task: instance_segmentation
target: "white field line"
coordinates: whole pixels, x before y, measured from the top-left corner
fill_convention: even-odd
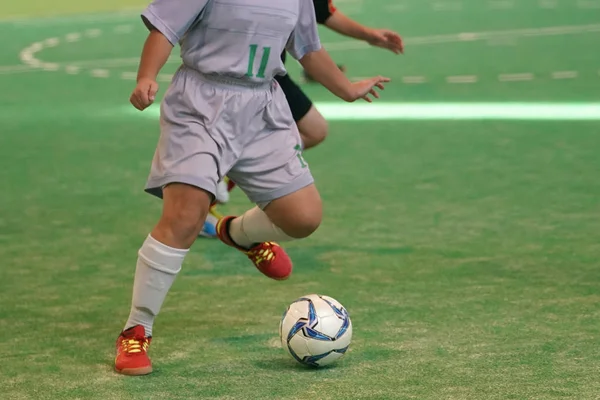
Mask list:
[[[475,83],[478,81],[478,77],[475,75],[462,75],[458,76],[448,76],[446,79],[447,83],[456,84],[468,84]]]
[[[552,79],[574,79],[578,77],[578,72],[576,71],[557,71],[552,73]]]
[[[579,34],[593,32],[600,32],[600,24],[590,24],[592,25],[572,26],[559,26],[543,28],[520,29],[514,30],[478,32],[426,36],[409,38],[403,39],[408,46],[465,42],[502,38],[517,37],[534,37]],[[68,64],[83,67],[87,66],[110,67],[136,66],[139,62],[139,57],[129,57],[127,58],[99,59],[91,60],[70,61]],[[334,51],[352,50],[369,47],[369,44],[354,40],[352,41],[347,41],[327,43],[323,45],[327,50]],[[178,56],[169,58],[168,63],[180,63],[181,59]]]
[[[519,37],[533,37],[556,36],[569,35],[587,33],[600,32],[600,24],[589,24],[587,25],[575,25],[559,26],[539,28],[532,28],[508,30],[496,31],[470,32],[466,32],[454,34],[432,35],[419,37],[412,37],[404,38],[404,43],[408,46],[468,42],[493,39]],[[354,40],[329,43],[323,45],[328,51],[345,50],[356,50],[370,47],[367,43]]]
[[[468,32],[463,33],[405,38],[405,43],[409,46],[452,43],[515,37],[534,37],[568,35],[600,32],[600,23],[576,26],[558,26],[542,28],[534,28],[498,31]],[[43,41],[34,43],[21,52],[21,59],[25,65],[0,66],[0,74],[18,73],[41,67],[43,63],[35,58],[33,55],[46,47],[46,43]],[[71,61],[63,63],[73,66],[84,67],[88,66],[99,67],[112,67],[135,66],[139,63],[139,57]],[[338,51],[365,48],[369,45],[359,41],[343,41],[325,44],[325,48],[332,51]],[[79,40],[80,36],[76,33],[72,33],[65,36],[67,41]],[[179,57],[171,57],[167,63],[181,63]],[[94,36],[99,33],[95,30],[88,30],[88,35]],[[52,46],[55,42],[51,40],[48,45]]]
[[[98,78],[108,78],[110,75],[110,71],[105,69],[94,69],[90,71],[91,76]]]
[[[502,82],[508,82],[525,81],[529,81],[534,79],[534,74],[532,73],[514,73],[512,74],[501,74],[498,76],[498,80]]]
[[[68,42],[75,42],[80,40],[81,38],[81,33],[75,32],[74,33],[70,33],[65,36],[65,40]]]
[[[406,76],[402,78],[402,82],[406,84],[419,84],[426,83],[426,81],[427,81],[425,76]]]

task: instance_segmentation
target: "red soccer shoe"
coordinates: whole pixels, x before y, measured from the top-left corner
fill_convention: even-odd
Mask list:
[[[145,328],[139,324],[122,332],[116,342],[116,349],[115,370],[119,373],[126,375],[145,375],[152,372],[152,367],[151,362],[147,354],[147,351],[151,341],[151,337],[145,337]]]
[[[291,274],[293,266],[291,260],[285,251],[277,243],[271,242],[265,242],[257,244],[250,249],[246,249],[239,246],[232,240],[229,234],[229,223],[236,217],[232,216],[227,216],[220,219],[217,224],[216,229],[217,235],[220,240],[227,245],[235,248],[247,255],[247,256],[259,271],[268,277],[277,280],[286,280]]]

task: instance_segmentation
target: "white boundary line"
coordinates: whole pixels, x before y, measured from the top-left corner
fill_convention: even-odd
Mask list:
[[[552,27],[520,29],[499,31],[467,32],[452,34],[415,37],[405,39],[405,43],[412,46],[419,45],[455,43],[515,37],[535,37],[580,34],[600,32],[600,24],[590,24],[578,26],[556,26]],[[88,60],[77,60],[60,63],[62,65],[67,64],[72,66],[117,67],[139,64],[139,57],[123,58]],[[36,61],[34,54],[46,48],[58,45],[58,38],[51,38],[41,42],[35,42],[21,52],[21,61],[33,67],[39,67],[42,61]],[[365,48],[370,48],[368,44],[355,40],[327,43],[322,44],[327,50],[332,51],[355,50]],[[96,37],[102,34],[99,29],[87,29],[84,34],[89,37]],[[66,41],[73,41],[80,38],[81,34],[75,32],[65,35]],[[168,60],[169,63],[180,63],[179,57],[173,57]],[[6,71],[19,66],[5,66]]]
[[[576,71],[557,71],[552,73],[552,79],[574,79],[578,77],[578,72]]]
[[[479,41],[484,40],[492,40],[522,37],[534,37],[557,36],[591,33],[600,32],[600,24],[589,24],[587,25],[574,25],[506,30],[474,32],[466,32],[453,34],[433,35],[417,37],[410,37],[403,39],[406,46],[442,44]],[[371,47],[367,43],[355,40],[329,43],[324,43],[323,47],[329,51],[357,50]]]
[[[446,82],[452,84],[466,84],[477,83],[478,79],[479,78],[475,75],[463,75],[459,76],[450,76],[446,77]]]
[[[513,73],[511,74],[501,74],[498,76],[498,80],[502,82],[511,82],[528,81],[533,80],[535,76],[534,75],[533,73]]]
[[[139,57],[90,60],[84,60],[56,63],[47,63],[35,57],[37,53],[47,48],[55,47],[62,42],[74,42],[83,37],[94,38],[101,36],[104,32],[97,28],[89,28],[82,32],[75,32],[67,34],[63,38],[53,37],[34,43],[21,51],[20,58],[24,65],[0,66],[0,75],[14,74],[44,70],[49,71],[56,71],[63,68],[67,74],[78,74],[82,68],[94,68],[89,75],[100,78],[106,78],[112,74],[104,68],[132,66],[137,66],[139,62]],[[533,37],[579,34],[595,32],[600,32],[600,24],[558,26],[541,28],[530,28],[499,31],[467,32],[452,34],[406,38],[405,42],[409,45],[421,45],[468,42],[483,40],[491,40],[500,38]],[[330,51],[366,48],[369,47],[366,43],[353,40],[323,44]],[[502,74],[497,79],[504,82],[533,80],[533,77],[526,74]],[[446,77],[446,83],[476,83],[479,78],[475,75]],[[421,84],[428,80],[424,77],[402,77],[403,83]],[[553,79],[572,79],[577,77],[577,73],[571,74],[557,73],[552,73]],[[130,31],[123,24],[114,33],[126,33]],[[181,59],[175,55],[166,62],[171,63],[180,63]],[[129,73],[125,73],[120,75],[122,79],[129,79]],[[161,80],[166,80],[166,75],[163,75]]]

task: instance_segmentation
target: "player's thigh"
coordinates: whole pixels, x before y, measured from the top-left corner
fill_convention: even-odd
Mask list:
[[[296,126],[292,123],[289,130],[279,130],[273,131],[247,144],[242,154],[227,175],[244,191],[251,201],[257,204],[265,204],[278,198],[288,195],[313,183],[313,178],[307,163],[302,154],[301,140]]]
[[[163,130],[151,167],[150,173],[145,189],[148,193],[164,198],[164,187],[172,183],[181,183],[200,188],[209,193],[214,197],[219,179],[219,150],[217,145],[208,135],[183,134],[179,135],[172,132],[168,134]],[[189,126],[182,131],[192,132],[193,128]],[[199,125],[198,130],[205,129]]]
[[[319,226],[322,220],[322,202],[318,191],[311,176],[307,174],[293,176],[286,173],[280,175],[276,169],[267,173],[246,177],[238,172],[237,177],[238,186],[245,192],[248,197],[264,210],[274,224],[280,228],[288,235],[297,238],[304,238],[313,233]],[[278,181],[279,177],[289,177],[276,186],[271,186],[271,184]]]
[[[306,114],[301,119],[297,121],[297,125],[303,140],[306,149],[316,146],[326,139],[328,132],[328,123],[322,115],[314,105],[312,105]]]
[[[163,198],[163,211],[153,235],[158,240],[173,247],[182,248],[189,248],[202,228],[210,203],[214,197],[219,176],[220,155],[217,143],[206,131],[204,125],[192,119],[183,121],[180,115],[176,120],[166,116],[164,112],[161,121],[161,137],[153,161],[145,191]]]
[[[239,161],[229,173],[230,178],[245,192],[249,199],[263,208],[278,226],[291,236],[298,237],[304,237],[313,232],[321,222],[322,208],[321,201],[308,165],[302,156],[300,137],[296,127],[292,122],[290,131],[278,130],[248,145]]]
[[[293,117],[297,124],[303,141],[303,145],[305,149],[313,147],[324,141],[328,133],[328,123],[316,108],[310,99],[299,86],[287,75],[276,78],[279,84],[284,93]]]

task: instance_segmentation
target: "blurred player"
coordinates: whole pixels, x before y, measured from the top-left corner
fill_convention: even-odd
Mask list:
[[[313,7],[304,0],[155,0],[141,15],[150,32],[143,49],[136,86],[129,101],[141,111],[154,102],[158,88],[156,77],[176,44],[180,44],[183,63],[173,78],[161,105],[161,133],[145,191],[163,198],[163,210],[160,219],[138,252],[130,315],[116,343],[115,369],[122,374],[141,375],[151,373],[152,367],[147,351],[151,341],[153,324],[190,248],[203,225],[219,182],[228,174],[257,206],[238,217],[224,217],[217,223],[217,236],[226,244],[244,253],[259,271],[272,279],[286,279],[292,271],[292,262],[277,242],[306,237],[316,230],[321,221],[322,205],[310,171],[302,157],[300,136],[283,93],[273,77],[286,72],[279,56],[285,47],[312,76],[344,101],[371,100],[389,79],[377,77],[352,84],[339,70],[320,44]]]
[[[345,15],[334,6],[332,0],[313,0],[317,22],[342,35],[365,41],[369,44],[389,50],[396,54],[403,53],[403,43],[401,37],[395,32],[385,29],[376,29],[367,27],[351,19]],[[297,124],[301,137],[304,151],[313,147],[324,141],[328,133],[328,124],[322,115],[315,107],[310,99],[288,74],[275,76],[275,78],[282,88],[292,112],[293,117]],[[199,236],[210,237],[216,237],[215,225],[217,219],[220,215],[214,204]],[[227,191],[234,187],[233,183],[226,179],[219,183],[219,192],[216,197],[217,203],[226,203],[229,199]],[[280,57],[285,64],[286,52],[284,51]],[[309,80],[314,80],[305,70],[305,77]]]

